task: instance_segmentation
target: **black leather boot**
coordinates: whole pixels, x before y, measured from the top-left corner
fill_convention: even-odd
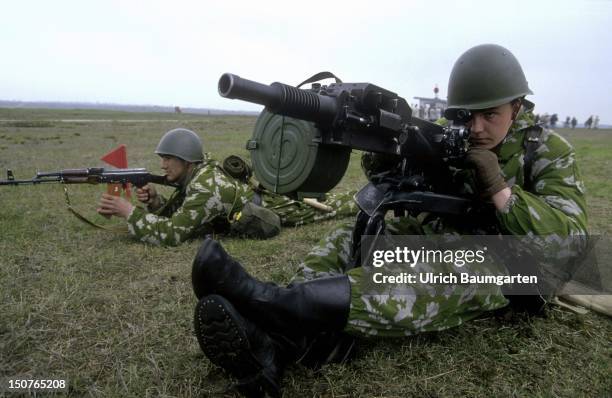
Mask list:
[[[239,263],[229,256],[218,242],[207,238],[199,249],[193,263],[192,274],[192,281],[195,294],[199,299],[209,294],[219,294],[231,302],[239,312],[268,332],[294,336],[309,336],[325,332],[338,332],[343,330],[347,322],[350,305],[350,284],[347,275],[337,276],[292,284],[286,287],[280,287],[272,283],[264,283],[250,276]]]
[[[243,317],[229,302],[219,295],[211,295],[200,299],[196,307],[194,320],[195,332],[200,347],[212,363],[223,368],[237,381],[235,388],[243,395],[249,397],[263,397],[267,395],[274,397],[281,397],[280,383],[285,361],[282,357],[283,353],[291,350],[285,349],[257,326]]]
[[[241,315],[230,302],[218,295],[210,295],[201,299],[196,306],[194,319],[195,333],[200,347],[211,362],[227,371],[237,382],[232,386],[246,397],[262,397],[267,396],[280,397],[282,376],[285,366],[297,362],[309,368],[317,370],[326,363],[344,363],[353,353],[354,339],[347,334],[334,332],[318,334],[314,337],[300,336],[289,337],[281,334],[269,334]]]

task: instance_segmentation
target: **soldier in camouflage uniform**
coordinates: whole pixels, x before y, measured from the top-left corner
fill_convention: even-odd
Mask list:
[[[201,237],[214,232],[228,232],[235,215],[239,214],[247,203],[251,202],[256,194],[250,185],[231,177],[209,154],[203,155],[201,140],[194,132],[184,129],[175,129],[166,133],[161,139],[155,152],[161,157],[161,168],[165,171],[167,181],[177,183],[181,186],[167,199],[158,194],[153,186],[147,185],[136,191],[138,200],[147,205],[146,209],[134,206],[123,198],[103,194],[98,210],[100,214],[120,216],[127,220],[129,233],[139,240],[158,245],[176,246],[190,238]],[[351,193],[329,195],[325,203],[330,209],[324,211],[284,196],[262,191],[259,198],[261,206],[274,212],[283,226],[296,226],[332,218],[352,216],[358,211]]]
[[[492,287],[490,294],[464,295],[467,285],[453,286],[453,294],[443,294],[442,287],[414,283],[404,295],[367,295],[362,282],[363,267],[350,268],[352,235],[352,224],[337,229],[319,243],[305,258],[294,281],[285,288],[262,283],[253,278],[213,240],[205,240],[194,261],[192,277],[195,293],[200,301],[196,307],[195,326],[199,344],[211,361],[224,368],[239,381],[238,388],[243,394],[252,396],[279,395],[282,371],[287,363],[306,359],[314,351],[320,360],[343,359],[347,347],[331,343],[347,341],[337,337],[344,335],[399,337],[429,331],[437,331],[459,325],[486,312],[507,306],[509,302],[499,287]],[[469,50],[455,63],[449,82],[447,116],[452,119],[459,110],[470,110],[472,117],[468,124],[471,140],[464,170],[457,170],[453,179],[460,193],[492,202],[495,207],[496,226],[499,233],[517,235],[554,235],[558,237],[587,236],[587,222],[584,186],[579,173],[573,148],[565,139],[551,131],[543,130],[531,160],[526,160],[525,137],[533,127],[532,104],[523,98],[531,92],[519,63],[507,49],[494,45],[480,45]],[[472,222],[454,217],[406,217],[387,223],[387,231],[396,234],[473,234]],[[321,347],[321,335],[326,336],[327,349]]]

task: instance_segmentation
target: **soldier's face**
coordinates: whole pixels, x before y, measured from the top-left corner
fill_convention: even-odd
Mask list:
[[[189,163],[183,160],[173,156],[165,155],[161,155],[160,167],[164,171],[166,178],[169,182],[177,182],[183,179],[188,172],[189,167]]]
[[[497,146],[506,136],[513,122],[514,106],[509,103],[497,107],[482,110],[472,111],[473,117],[467,125],[470,130],[470,143],[472,146],[486,149],[491,149]]]

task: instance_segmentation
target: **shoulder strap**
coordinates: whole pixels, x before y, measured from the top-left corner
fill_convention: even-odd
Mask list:
[[[296,87],[299,88],[304,85],[308,83],[311,83],[319,81],[324,79],[331,78],[335,79],[336,83],[342,83],[341,79],[340,79],[332,73],[327,71],[323,71],[325,72],[320,72],[312,76],[301,83]]]
[[[529,190],[532,188],[532,168],[537,148],[541,145],[541,135],[544,129],[539,125],[535,125],[525,129],[525,135],[523,143],[523,147],[525,148],[524,161],[524,180],[525,188]]]

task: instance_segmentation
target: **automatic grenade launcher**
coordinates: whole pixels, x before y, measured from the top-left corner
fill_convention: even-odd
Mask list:
[[[330,190],[340,181],[348,166],[351,149],[377,153],[386,158],[398,160],[400,175],[410,179],[411,190],[434,191],[435,187],[428,180],[427,175],[444,163],[462,158],[468,149],[469,132],[462,123],[444,127],[412,116],[412,111],[405,99],[390,91],[369,83],[343,83],[329,72],[321,72],[295,87],[276,82],[268,86],[227,73],[222,75],[218,84],[218,90],[221,96],[260,104],[266,107],[259,116],[252,137],[246,144],[251,153],[255,175],[264,187],[274,192],[301,197],[310,196],[316,197]],[[329,85],[313,84],[311,89],[299,89],[302,85],[331,77],[337,81]],[[456,120],[467,120],[470,116],[461,114]]]

